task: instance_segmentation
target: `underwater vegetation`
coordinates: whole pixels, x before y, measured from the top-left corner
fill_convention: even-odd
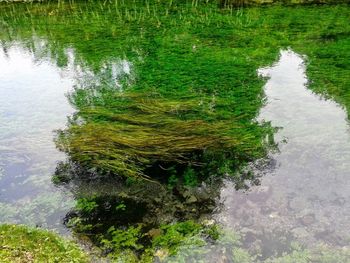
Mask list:
[[[264,139],[274,131],[266,125],[257,124],[254,120],[263,102],[262,83],[255,72],[257,68],[274,60],[280,47],[292,46],[295,50],[308,55],[308,73],[311,78],[311,88],[334,97],[347,106],[348,62],[346,48],[348,44],[346,20],[348,10],[347,6],[293,7],[281,7],[253,8],[241,10],[227,9],[218,9],[215,3],[187,3],[131,4],[120,3],[93,6],[88,3],[49,5],[33,5],[18,17],[7,37],[14,38],[25,33],[25,21],[30,18],[37,36],[44,35],[49,30],[52,41],[48,41],[47,50],[64,67],[65,55],[64,48],[74,47],[78,62],[82,60],[86,66],[96,72],[103,64],[106,58],[124,57],[131,63],[133,70],[131,78],[124,74],[118,87],[102,79],[99,83],[78,85],[69,96],[70,101],[77,111],[66,130],[60,132],[56,141],[59,148],[69,154],[72,160],[89,169],[96,169],[100,172],[126,177],[141,177],[167,181],[171,167],[175,167],[177,177],[181,177],[189,169],[198,177],[202,179],[214,174],[234,174],[241,165],[266,155],[268,145]],[[83,41],[72,34],[67,34],[67,18],[84,30],[80,33]],[[8,28],[7,21],[15,9],[14,5],[3,6],[2,23]],[[335,74],[325,74],[330,59],[337,59]],[[53,25],[47,27],[33,21],[40,21],[45,12],[51,14],[47,22]],[[161,176],[153,170],[160,166],[164,168]],[[94,18],[95,23],[90,25],[89,11]],[[323,17],[322,21],[314,20],[319,16]]]
[[[252,255],[246,250],[240,247],[241,238],[238,234],[223,229],[208,221],[204,221],[200,224],[193,221],[186,221],[167,225],[162,225],[157,229],[151,229],[146,233],[141,233],[141,226],[131,227],[121,230],[117,230],[112,227],[108,230],[109,239],[100,238],[101,248],[109,251],[108,255],[100,258],[101,262],[156,262],[204,262],[211,262],[221,260],[240,263],[263,262],[267,263],[292,262],[304,263],[311,262],[327,263],[332,262],[349,262],[350,253],[348,250],[332,249],[326,246],[316,248],[312,250],[303,248],[300,244],[293,244],[289,252],[263,260],[259,260],[256,255]],[[0,225],[0,260],[5,263],[20,262],[96,262],[96,255],[85,253],[73,242],[64,239],[51,232],[39,229],[34,229],[19,225]],[[142,242],[144,236],[151,236],[151,243]],[[146,251],[139,257],[133,251]]]
[[[220,156],[227,165],[227,170],[222,172],[229,172],[229,166],[242,162],[252,160],[254,155],[262,157],[263,143],[264,130],[259,131],[255,125],[250,123],[244,125],[234,119],[216,112],[212,107],[226,108],[225,101],[215,100],[215,106],[211,104],[212,98],[197,98],[193,95],[189,97],[178,98],[174,100],[147,93],[131,93],[102,89],[96,104],[94,98],[84,97],[84,91],[79,91],[74,94],[74,102],[78,102],[82,105],[75,117],[78,123],[72,121],[68,130],[59,133],[57,143],[62,150],[68,153],[72,160],[79,163],[88,168],[98,168],[100,173],[106,172],[127,177],[153,177],[154,175],[150,167],[157,165],[164,167],[163,172],[172,171],[169,167],[183,167],[184,173],[189,174],[191,170],[195,176],[195,171],[204,168],[212,168],[211,174],[219,174],[220,167],[216,167],[211,161],[216,156]],[[99,89],[94,89],[95,96]]]

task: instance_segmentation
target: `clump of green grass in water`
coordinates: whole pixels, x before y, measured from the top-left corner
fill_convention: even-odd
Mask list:
[[[111,172],[118,175],[129,177],[152,177],[152,174],[145,174],[145,169],[160,163],[176,163],[183,166],[190,166],[199,167],[204,166],[204,161],[193,156],[220,152],[224,157],[242,159],[262,156],[265,149],[262,137],[269,129],[256,129],[252,123],[243,125],[234,119],[221,116],[214,111],[211,104],[211,99],[192,96],[174,99],[170,99],[146,93],[136,93],[120,92],[109,88],[96,95],[96,90],[92,99],[86,91],[80,90],[72,94],[71,100],[80,110],[75,116],[77,122],[72,121],[68,129],[58,134],[57,143],[60,149],[68,153],[72,160],[79,163],[88,168],[98,167],[102,172]],[[225,101],[217,100],[214,107],[225,107]],[[188,169],[184,180],[194,180],[193,173],[190,179]],[[97,97],[99,101],[87,103]],[[221,167],[214,167],[215,171]],[[187,183],[193,185],[194,181]],[[107,102],[102,98],[108,98]]]
[[[29,263],[34,262],[52,262],[81,263],[90,262],[87,255],[76,245],[70,241],[65,240],[53,233],[45,230],[37,229],[33,229],[25,226],[15,225],[0,225],[0,261],[4,263],[23,262]]]

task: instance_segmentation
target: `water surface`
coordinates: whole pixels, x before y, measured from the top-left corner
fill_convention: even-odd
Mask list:
[[[346,11],[340,8],[337,12],[321,8],[275,9],[243,10],[228,16],[214,4],[214,10],[203,8],[203,14],[187,12],[182,6],[172,8],[158,11],[159,3],[155,1],[152,15],[147,8],[141,8],[131,15],[127,9],[120,9],[117,1],[115,6],[77,3],[63,4],[61,8],[56,5],[9,6],[1,15],[0,76],[0,222],[22,223],[65,230],[62,220],[73,206],[75,193],[52,185],[52,176],[59,161],[64,161],[66,156],[56,150],[53,141],[55,129],[65,129],[68,116],[74,112],[64,95],[75,86],[89,89],[93,98],[98,98],[98,87],[106,85],[122,91],[130,82],[139,92],[153,90],[167,97],[183,93],[210,99],[209,108],[228,119],[238,116],[248,122],[255,117],[261,106],[260,95],[262,83],[254,72],[258,65],[270,63],[285,39],[293,40],[289,45],[296,46],[307,41],[336,57],[337,53],[327,46],[343,34],[323,42],[329,21],[339,29],[346,19]],[[350,186],[348,175],[350,168],[350,136],[346,113],[338,104],[323,99],[307,89],[304,58],[290,51],[283,51],[279,61],[271,67],[260,69],[259,74],[269,78],[265,88],[267,102],[260,112],[259,120],[271,121],[272,125],[281,128],[276,136],[280,151],[270,156],[272,166],[265,170],[259,186],[252,186],[248,192],[236,191],[234,185],[228,182],[222,190],[223,211],[217,214],[218,221],[229,228],[242,232],[244,244],[253,254],[265,257],[288,250],[293,240],[309,246],[324,243],[334,247],[343,247],[349,245],[350,209],[349,204]],[[134,73],[129,61],[133,61],[138,76],[119,80],[120,75]],[[324,21],[319,32],[313,28],[321,15]],[[224,100],[223,108],[215,107],[215,97]],[[319,59],[314,63],[321,66],[328,63]],[[216,259],[217,254],[213,253],[208,256]],[[332,74],[343,72],[338,68]],[[202,260],[204,253],[197,253]],[[334,17],[343,18],[337,22]],[[204,117],[199,114],[192,117]],[[282,11],[286,17],[281,18]],[[294,24],[293,30],[288,26]]]
[[[57,150],[54,142],[55,130],[62,129],[67,125],[67,116],[71,116],[74,111],[66,96],[77,85],[99,85],[101,81],[108,82],[120,90],[119,75],[131,74],[131,65],[128,61],[119,59],[112,59],[103,62],[100,71],[92,71],[81,62],[77,62],[74,50],[70,48],[64,48],[64,55],[67,59],[65,65],[58,65],[56,59],[52,59],[46,47],[48,41],[33,37],[31,49],[21,42],[3,43],[0,47],[0,190],[0,222],[17,223],[56,229],[63,233],[67,231],[66,227],[62,224],[63,219],[75,204],[72,192],[62,187],[56,187],[52,181],[52,177],[59,162],[66,159],[66,155]]]
[[[307,89],[307,78],[305,74],[304,58],[290,51],[281,51],[279,61],[270,67],[260,69],[259,74],[268,78],[265,88],[268,103],[261,109],[259,120],[271,121],[273,126],[281,128],[276,135],[276,140],[279,144],[279,152],[272,154],[271,158],[274,165],[270,170],[266,170],[260,186],[254,186],[248,192],[234,191],[232,185],[228,183],[222,192],[225,208],[219,218],[223,224],[239,231],[245,236],[244,240],[247,246],[269,256],[274,251],[282,251],[291,241],[295,240],[307,246],[322,244],[341,247],[349,245],[350,235],[348,229],[350,229],[350,135],[346,111],[336,103],[330,100],[326,100]]]
[[[64,155],[56,150],[53,140],[54,136],[53,131],[64,126],[66,122],[66,116],[73,111],[64,94],[69,91],[73,84],[73,77],[68,66],[61,70],[49,59],[37,59],[38,55],[16,43],[9,46],[0,46],[0,170],[0,222],[20,223],[43,226],[63,230],[60,221],[70,208],[73,200],[69,193],[58,189],[50,181],[58,161],[65,159]],[[45,43],[37,40],[38,46]]]

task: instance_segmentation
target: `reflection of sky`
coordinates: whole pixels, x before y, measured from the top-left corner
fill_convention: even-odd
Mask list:
[[[60,222],[73,204],[73,200],[70,194],[52,186],[51,177],[58,161],[66,159],[64,154],[56,150],[53,140],[54,136],[54,130],[65,128],[67,118],[73,111],[65,95],[75,84],[90,83],[99,84],[101,80],[106,81],[108,78],[108,83],[119,87],[119,77],[125,74],[130,74],[131,66],[128,61],[117,59],[105,62],[99,72],[95,73],[82,64],[76,61],[74,50],[70,48],[65,49],[67,64],[62,68],[58,68],[55,61],[49,57],[51,53],[45,48],[46,42],[37,38],[33,43],[34,54],[18,45],[13,45],[9,48],[0,47],[0,222],[22,223],[32,225],[36,224],[65,231]]]
[[[62,160],[65,156],[56,150],[53,141],[53,130],[63,128],[66,122],[66,118],[72,111],[64,94],[73,86],[73,78],[64,76],[63,71],[48,61],[36,61],[33,55],[17,46],[13,46],[5,52],[0,48],[0,164],[2,171],[0,178],[0,220],[9,222],[35,224],[45,224],[45,218],[54,213],[60,213],[63,217],[69,206],[69,199],[63,197],[51,184],[51,176],[58,160]],[[59,223],[52,220],[52,224]]]
[[[266,244],[266,236],[270,235],[270,240],[278,241],[288,231],[298,240],[309,245],[321,242],[338,246],[346,245],[350,237],[349,233],[343,229],[350,229],[350,135],[346,112],[337,104],[330,100],[326,101],[305,88],[307,81],[303,59],[291,51],[283,51],[281,55],[279,62],[269,68],[260,69],[260,74],[270,77],[265,86],[267,105],[261,109],[259,118],[271,122],[273,126],[282,127],[275,138],[280,142],[280,152],[271,156],[277,161],[277,167],[263,178],[261,186],[253,187],[248,194],[234,192],[230,187],[224,189],[223,196],[227,210],[220,216],[225,224],[256,236],[264,235]],[[281,142],[286,138],[286,143]]]
[[[0,53],[0,116],[2,125],[0,136],[6,134],[11,137],[16,136],[16,141],[11,146],[17,148],[30,147],[35,146],[34,152],[45,150],[50,146],[46,143],[48,140],[52,141],[52,130],[62,127],[65,123],[67,115],[73,111],[68,104],[64,95],[73,84],[73,80],[69,78],[65,78],[61,77],[57,68],[49,62],[35,63],[32,55],[14,47],[9,49],[7,58],[1,50]]]

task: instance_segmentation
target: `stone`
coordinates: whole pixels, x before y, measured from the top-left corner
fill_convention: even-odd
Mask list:
[[[300,198],[292,198],[294,199],[290,200],[288,205],[290,209],[294,210],[295,211],[299,211],[305,209],[306,201],[304,199]]]
[[[184,210],[185,208],[183,204],[176,204],[175,207],[179,210]]]
[[[252,216],[248,214],[243,214],[242,217],[241,225],[245,227],[248,227],[253,225],[254,223],[253,216]]]
[[[166,249],[158,249],[155,253],[154,255],[160,259],[162,261],[166,258],[168,257],[169,253],[170,252]]]
[[[269,218],[274,219],[278,218],[279,216],[278,212],[273,212],[269,214]]]
[[[308,226],[314,223],[315,221],[315,215],[313,214],[308,214],[306,215],[301,217],[300,220],[303,225]]]
[[[255,242],[257,239],[256,235],[251,231],[249,232],[247,232],[244,237],[244,243],[248,243],[249,244]]]
[[[158,197],[156,197],[155,199],[154,197],[154,202],[157,203],[161,203],[162,201],[162,199]]]
[[[264,202],[269,198],[272,193],[272,188],[269,186],[258,186],[256,190],[253,192],[248,194],[248,200],[252,201],[253,202]]]
[[[291,232],[292,233],[294,237],[299,238],[304,238],[308,236],[310,234],[302,227],[296,227],[298,228],[294,228]]]
[[[272,209],[268,206],[262,206],[260,209],[261,214],[266,215],[271,213],[272,211]]]
[[[186,203],[190,203],[188,204],[194,203],[198,201],[196,197],[193,195],[191,195],[186,201]]]
[[[156,229],[154,228],[148,231],[148,235],[153,238],[161,235],[162,233],[161,229]]]
[[[211,219],[206,219],[202,221],[202,224],[205,226],[211,226],[215,224],[215,220]]]
[[[341,197],[339,197],[333,201],[333,204],[340,206],[343,206],[346,202],[345,198]]]

